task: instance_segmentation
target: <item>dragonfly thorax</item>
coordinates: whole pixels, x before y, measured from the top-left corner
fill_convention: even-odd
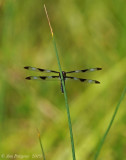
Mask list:
[[[63,78],[64,84],[65,85],[66,72],[64,71],[62,71]],[[61,92],[64,93],[62,82],[61,83]],[[61,80],[61,74],[59,72],[59,76]]]
[[[67,78],[66,77],[66,72],[64,71],[62,71],[63,79]],[[60,78],[61,78],[61,74],[59,73]]]

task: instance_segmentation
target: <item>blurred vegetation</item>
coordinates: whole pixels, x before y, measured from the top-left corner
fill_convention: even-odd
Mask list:
[[[25,77],[29,75],[36,75],[36,73],[28,72],[22,68],[28,65],[48,69],[58,70],[57,62],[48,23],[44,12],[42,0],[23,0],[19,1],[13,0],[0,0],[0,71],[1,75],[0,82],[0,157],[2,154],[9,155],[28,155],[27,159],[41,159],[33,156],[41,155],[41,149],[37,135],[36,128],[38,128],[42,134],[42,141],[44,149],[46,155],[46,159],[53,160],[72,160],[71,148],[64,97],[60,92],[60,81],[26,81]],[[126,4],[125,0],[75,0],[64,1],[62,0],[46,1],[48,12],[55,35],[61,63],[62,69],[67,71],[71,70],[91,68],[92,67],[101,67],[104,69],[98,72],[85,74],[76,74],[77,77],[91,78],[99,80],[102,84],[98,85],[90,85],[78,82],[70,81],[66,82],[66,86],[72,120],[76,154],[77,160],[92,160],[96,152],[98,144],[102,137],[108,125],[125,85],[126,79],[126,14]],[[106,160],[126,160],[126,97],[122,103],[119,111],[113,125],[102,149],[99,159]],[[20,156],[14,159],[21,159]],[[6,157],[1,159],[7,159]]]

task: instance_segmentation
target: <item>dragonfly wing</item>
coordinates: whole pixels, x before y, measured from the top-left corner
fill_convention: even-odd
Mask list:
[[[99,70],[102,70],[102,68],[89,68],[91,69],[78,70],[65,72],[68,73],[74,73],[87,72],[91,72]]]
[[[74,79],[72,80],[77,80],[82,82],[93,83],[99,84],[100,82],[96,80],[86,79],[73,77],[66,76],[65,80]]]
[[[47,80],[52,79],[56,79],[60,80],[60,77],[58,76],[28,76],[30,77],[26,77],[25,79],[30,80],[44,80],[49,79]]]
[[[31,70],[32,71],[36,71],[50,73],[51,72],[56,73],[60,73],[56,71],[43,69],[29,66],[25,66],[24,69]]]

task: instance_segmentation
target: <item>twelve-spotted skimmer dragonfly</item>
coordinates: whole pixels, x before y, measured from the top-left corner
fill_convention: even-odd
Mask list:
[[[58,73],[60,75],[56,76],[31,76],[25,78],[28,80],[43,80],[50,79],[54,78],[52,79],[57,79],[61,80],[61,77],[60,72],[57,71],[49,70],[38,68],[27,66],[23,68],[28,70],[35,71],[50,73],[50,72],[54,73]],[[87,72],[94,72],[92,71],[102,70],[102,68],[92,68],[88,69],[81,70],[71,71],[67,71],[69,72],[62,71],[64,84],[65,84],[65,80],[69,79],[78,80],[81,82],[94,83],[99,84],[100,82],[96,80],[87,79],[79,78],[68,76],[65,74],[72,73]],[[63,94],[64,91],[63,90],[62,81],[61,83],[61,90]]]

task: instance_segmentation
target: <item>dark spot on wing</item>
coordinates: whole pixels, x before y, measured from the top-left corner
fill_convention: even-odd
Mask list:
[[[51,72],[58,73],[59,73],[59,72],[51,70]]]
[[[95,83],[100,84],[100,82],[95,80]]]
[[[85,72],[89,70],[87,69],[83,70],[80,71]]]
[[[29,69],[29,67],[27,66],[25,66],[24,69]]]
[[[59,78],[59,76],[50,76],[53,78]]]
[[[80,79],[81,83],[82,82],[86,81],[86,79]]]
[[[102,70],[102,68],[97,68],[97,70]]]
[[[41,76],[39,77],[44,80],[48,77]]]
[[[39,68],[38,68],[37,69],[42,72],[46,70]]]
[[[31,80],[31,77],[27,77],[24,79]]]

